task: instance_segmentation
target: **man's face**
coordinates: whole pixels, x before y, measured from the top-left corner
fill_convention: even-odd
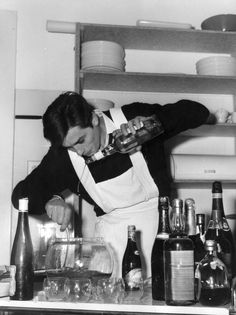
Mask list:
[[[100,134],[101,134],[99,126],[99,120],[97,116],[94,116],[92,123],[93,127],[90,127],[82,128],[78,126],[72,127],[69,129],[67,134],[63,142],[63,147],[65,147],[75,152],[80,156],[86,156],[88,157],[93,155],[94,154],[99,150],[101,141],[100,138]]]

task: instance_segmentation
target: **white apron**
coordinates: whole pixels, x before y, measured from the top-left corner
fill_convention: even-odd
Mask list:
[[[93,199],[103,210],[106,214],[98,218],[95,227],[95,236],[103,237],[106,242],[110,244],[114,252],[114,267],[113,276],[121,277],[121,271],[122,261],[127,242],[127,225],[136,225],[138,246],[139,244],[143,271],[143,276],[147,277],[151,276],[151,252],[154,240],[157,232],[158,222],[158,189],[151,176],[144,158],[141,152],[133,153],[130,157],[133,167],[119,176],[96,184],[83,158],[79,156],[73,151],[68,151],[71,160],[74,168],[84,187]],[[116,129],[120,128],[120,124],[128,122],[120,108],[114,108],[110,110],[113,122],[102,113],[108,134]]]

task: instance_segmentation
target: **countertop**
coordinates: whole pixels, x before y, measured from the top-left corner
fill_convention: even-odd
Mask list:
[[[13,301],[8,298],[0,298],[0,315],[29,314],[50,314],[50,315],[59,313],[68,314],[104,314],[108,313],[125,314],[136,314],[140,313],[147,314],[176,314],[211,315],[230,315],[229,307],[204,307],[198,304],[191,306],[181,307],[183,306],[169,306],[165,305],[165,302],[156,302],[152,304],[115,304],[93,303],[81,303],[59,302],[37,301],[38,300],[26,301]]]

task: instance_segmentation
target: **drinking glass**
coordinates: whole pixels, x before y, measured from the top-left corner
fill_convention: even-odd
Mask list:
[[[63,277],[50,277],[46,278],[45,277],[43,284],[43,290],[45,293],[46,300],[51,301],[66,301],[67,299],[66,286],[65,286],[67,278]]]
[[[78,278],[70,279],[68,278],[65,283],[65,290],[67,297],[67,301],[74,302],[88,302],[91,296],[92,288],[92,284],[90,279],[86,278]]]
[[[96,286],[95,291],[93,295],[93,299],[103,303],[109,303],[118,304],[123,302],[125,295],[125,286],[124,282],[122,278],[115,278],[112,277],[110,278],[99,279]]]

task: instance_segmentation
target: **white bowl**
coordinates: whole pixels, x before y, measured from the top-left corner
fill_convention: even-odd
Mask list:
[[[115,42],[109,41],[104,41],[101,40],[97,41],[91,41],[83,42],[82,45],[82,52],[97,51],[99,50],[113,52],[118,54],[122,54],[123,57],[125,53],[124,50],[124,49],[121,45]]]
[[[202,75],[222,75],[235,76],[236,74],[236,60],[234,57],[226,56],[211,56],[209,57],[203,58],[197,61],[196,64],[196,70],[198,74]]]
[[[229,56],[209,56],[211,57],[206,57],[201,59],[196,62],[196,65],[206,65],[214,63],[214,64],[218,63],[229,64],[236,63],[236,58]]]
[[[101,111],[105,111],[111,109],[109,108],[113,108],[115,104],[111,101],[106,99],[92,98],[90,98],[86,99],[88,103],[89,103],[95,107],[96,108],[100,109]]]

